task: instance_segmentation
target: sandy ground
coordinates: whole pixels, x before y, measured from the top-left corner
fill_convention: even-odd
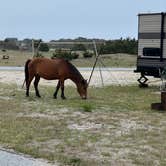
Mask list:
[[[140,74],[137,74],[132,71],[102,71],[102,74],[104,85],[124,85],[133,84],[137,84],[137,80],[140,76]],[[23,84],[24,78],[24,72],[22,71],[0,71],[0,82],[3,83],[15,83],[19,86],[21,86]],[[100,73],[99,71],[94,71],[90,84],[90,86],[101,86],[102,84]],[[47,85],[56,86],[57,81],[56,80],[50,81],[42,79],[41,78],[40,84],[43,85]],[[80,71],[83,76],[85,79],[89,79],[91,72],[92,71]],[[74,85],[73,81],[67,80],[65,81],[65,85]]]

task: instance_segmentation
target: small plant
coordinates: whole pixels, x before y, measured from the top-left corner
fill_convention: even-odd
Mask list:
[[[93,105],[87,104],[83,105],[82,104],[82,108],[84,112],[92,112],[93,107],[91,106]]]
[[[79,158],[71,158],[68,163],[74,166],[78,166],[81,165],[81,159]]]

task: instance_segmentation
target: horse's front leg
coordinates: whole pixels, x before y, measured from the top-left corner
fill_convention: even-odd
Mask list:
[[[61,97],[62,99],[66,99],[65,95],[64,94],[64,80],[60,80],[61,92]]]
[[[59,90],[60,86],[60,81],[58,81],[58,82],[55,93],[54,94],[54,98],[56,99],[57,98],[57,94]]]

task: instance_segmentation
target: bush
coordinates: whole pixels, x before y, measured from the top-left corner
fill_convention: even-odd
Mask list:
[[[79,54],[74,52],[72,53],[71,53],[73,57],[73,59],[77,59],[79,56]]]
[[[75,44],[72,49],[74,51],[86,51],[86,48],[84,44]]]
[[[52,54],[54,55],[50,58],[61,58],[67,60],[77,59],[79,56],[79,54],[75,53],[73,53],[70,51],[56,50],[58,51],[54,51],[56,52]]]
[[[44,43],[41,43],[39,49],[39,51],[48,52],[49,51],[49,47],[48,44]]]
[[[83,53],[83,57],[86,58],[91,58],[93,55],[93,53],[86,51]]]
[[[45,57],[41,54],[43,53],[38,52],[33,56],[36,57],[41,57],[39,58]]]

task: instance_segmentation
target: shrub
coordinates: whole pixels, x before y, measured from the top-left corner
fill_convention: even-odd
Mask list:
[[[49,47],[48,44],[44,43],[41,43],[39,49],[39,51],[48,52],[49,51]]]
[[[93,53],[86,51],[83,53],[83,57],[86,58],[91,58],[93,55]]]
[[[72,53],[71,51],[57,50],[58,51],[54,51],[56,52],[52,54],[54,55],[50,58],[62,58],[66,60],[68,60],[77,59],[79,55],[76,53]]]
[[[33,56],[36,57],[42,57],[40,58],[45,57],[41,54],[43,53],[38,52]]]
[[[73,59],[77,59],[79,56],[79,54],[74,52],[72,53],[71,53],[73,57]]]
[[[74,51],[86,51],[86,48],[84,44],[75,44],[72,49]]]

